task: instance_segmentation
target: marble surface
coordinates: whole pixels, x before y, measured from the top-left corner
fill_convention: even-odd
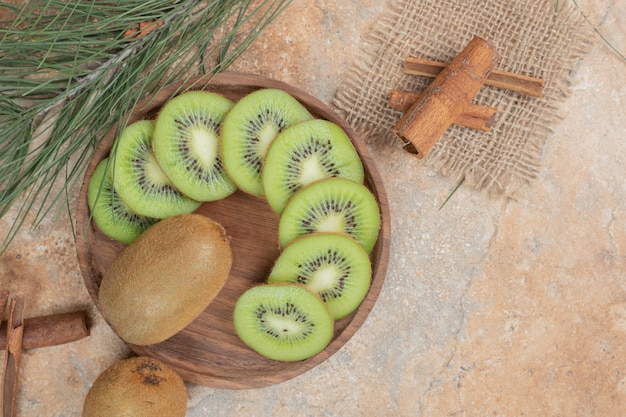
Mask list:
[[[394,147],[370,146],[390,199],[392,222],[391,256],[386,280],[378,301],[364,325],[340,351],[319,366],[296,378],[268,388],[238,391],[214,389],[188,384],[188,416],[539,416],[626,416],[626,167],[626,64],[599,38],[592,49],[573,70],[572,96],[563,104],[564,120],[557,125],[545,148],[541,175],[520,200],[497,199],[462,186],[442,209],[438,208],[457,185]],[[80,416],[83,399],[92,382],[107,367],[130,352],[109,329],[91,303],[78,268],[72,231],[67,213],[32,230],[24,229],[0,260],[0,286],[27,297],[27,317],[86,309],[90,315],[91,337],[65,345],[24,352],[18,395],[18,417]],[[295,85],[329,103],[373,23],[386,11],[385,3],[371,0],[295,0],[288,10],[233,67],[238,70],[263,74]],[[579,6],[613,46],[626,52],[626,3],[620,0],[579,0]],[[3,231],[11,225],[13,212],[0,220]]]

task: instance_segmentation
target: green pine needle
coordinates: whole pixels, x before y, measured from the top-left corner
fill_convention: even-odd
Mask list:
[[[0,253],[4,251],[25,223],[35,226],[50,215],[58,203],[67,203],[72,189],[80,183],[83,172],[106,132],[119,123],[117,129],[122,129],[133,109],[141,100],[157,93],[163,86],[201,74],[214,74],[225,70],[289,4],[291,0],[208,0],[204,1],[140,0],[95,1],[35,0],[17,8],[14,4],[0,2],[0,9],[14,11],[15,19],[0,23],[0,217],[5,216],[11,207],[18,206],[17,215],[3,238]],[[160,26],[143,36],[125,36],[126,31],[149,21],[158,21]]]
[[[581,10],[581,14],[585,20],[591,27],[596,34],[610,50],[618,56],[622,61],[626,62],[626,56],[615,47],[605,36],[598,28],[597,26],[593,24],[589,18]],[[580,10],[580,7],[577,0],[571,0],[575,7]],[[555,12],[558,12],[559,8],[559,0],[556,0],[555,7]]]
[[[441,205],[440,204],[439,210],[443,209],[443,208],[448,202],[465,181],[465,177],[463,177],[456,186],[453,190],[447,197]]]

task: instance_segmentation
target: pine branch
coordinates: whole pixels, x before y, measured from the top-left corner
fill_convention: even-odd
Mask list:
[[[41,0],[29,2],[18,11],[11,25],[0,29],[0,187],[0,218],[17,205],[17,215],[5,237],[0,250],[4,251],[27,220],[35,227],[61,202],[67,202],[71,189],[79,184],[84,170],[106,132],[114,128],[123,129],[134,106],[144,98],[156,94],[162,86],[201,73],[215,73],[225,70],[288,5],[290,0],[239,0],[175,1],[167,0],[86,1]],[[159,22],[148,32],[132,31],[143,22]]]

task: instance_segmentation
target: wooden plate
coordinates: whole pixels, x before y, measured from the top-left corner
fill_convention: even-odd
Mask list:
[[[378,242],[371,255],[373,270],[372,284],[366,298],[353,314],[337,322],[333,339],[323,352],[307,360],[288,363],[266,359],[244,345],[236,335],[232,321],[232,311],[237,298],[253,284],[265,281],[279,253],[277,231],[278,217],[264,200],[239,191],[222,200],[201,205],[197,212],[219,221],[230,235],[233,254],[233,265],[229,279],[221,292],[205,311],[185,329],[162,343],[148,346],[128,345],[135,353],[154,357],[170,365],[187,381],[215,388],[242,389],[263,387],[282,382],[297,376],[317,365],[339,350],[361,326],[375,303],[384,281],[389,254],[390,224],[388,203],[382,183],[373,161],[363,143],[346,123],[326,105],[303,91],[281,82],[259,76],[225,73],[212,78],[209,83],[195,84],[193,88],[219,93],[234,101],[259,88],[277,88],[287,91],[305,105],[314,116],[335,122],[347,132],[362,160],[366,171],[365,182],[378,199],[382,220]],[[87,184],[98,162],[107,156],[114,139],[114,131],[105,137],[87,168],[80,193],[77,215],[77,254],[85,285],[99,310],[98,290],[103,274],[124,245],[105,236],[90,222],[87,201]],[[153,118],[161,105],[187,85],[178,84],[164,88],[151,100],[140,105],[132,115],[130,121]]]

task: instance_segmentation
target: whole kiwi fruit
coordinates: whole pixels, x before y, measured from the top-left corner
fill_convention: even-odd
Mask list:
[[[232,263],[232,254],[228,237],[223,227],[212,219],[199,214],[182,214],[161,221],[150,227],[132,243],[124,248],[114,260],[104,275],[99,289],[99,300],[104,317],[123,340],[134,345],[148,345],[158,343],[172,336],[184,328],[205,310],[222,288],[228,278]]]
[[[140,356],[118,361],[101,373],[90,388],[85,398],[83,406],[82,417],[117,417],[121,416],[146,417],[160,416],[165,417],[185,417],[187,405],[187,393],[182,379],[176,372],[163,363],[153,358]]]

